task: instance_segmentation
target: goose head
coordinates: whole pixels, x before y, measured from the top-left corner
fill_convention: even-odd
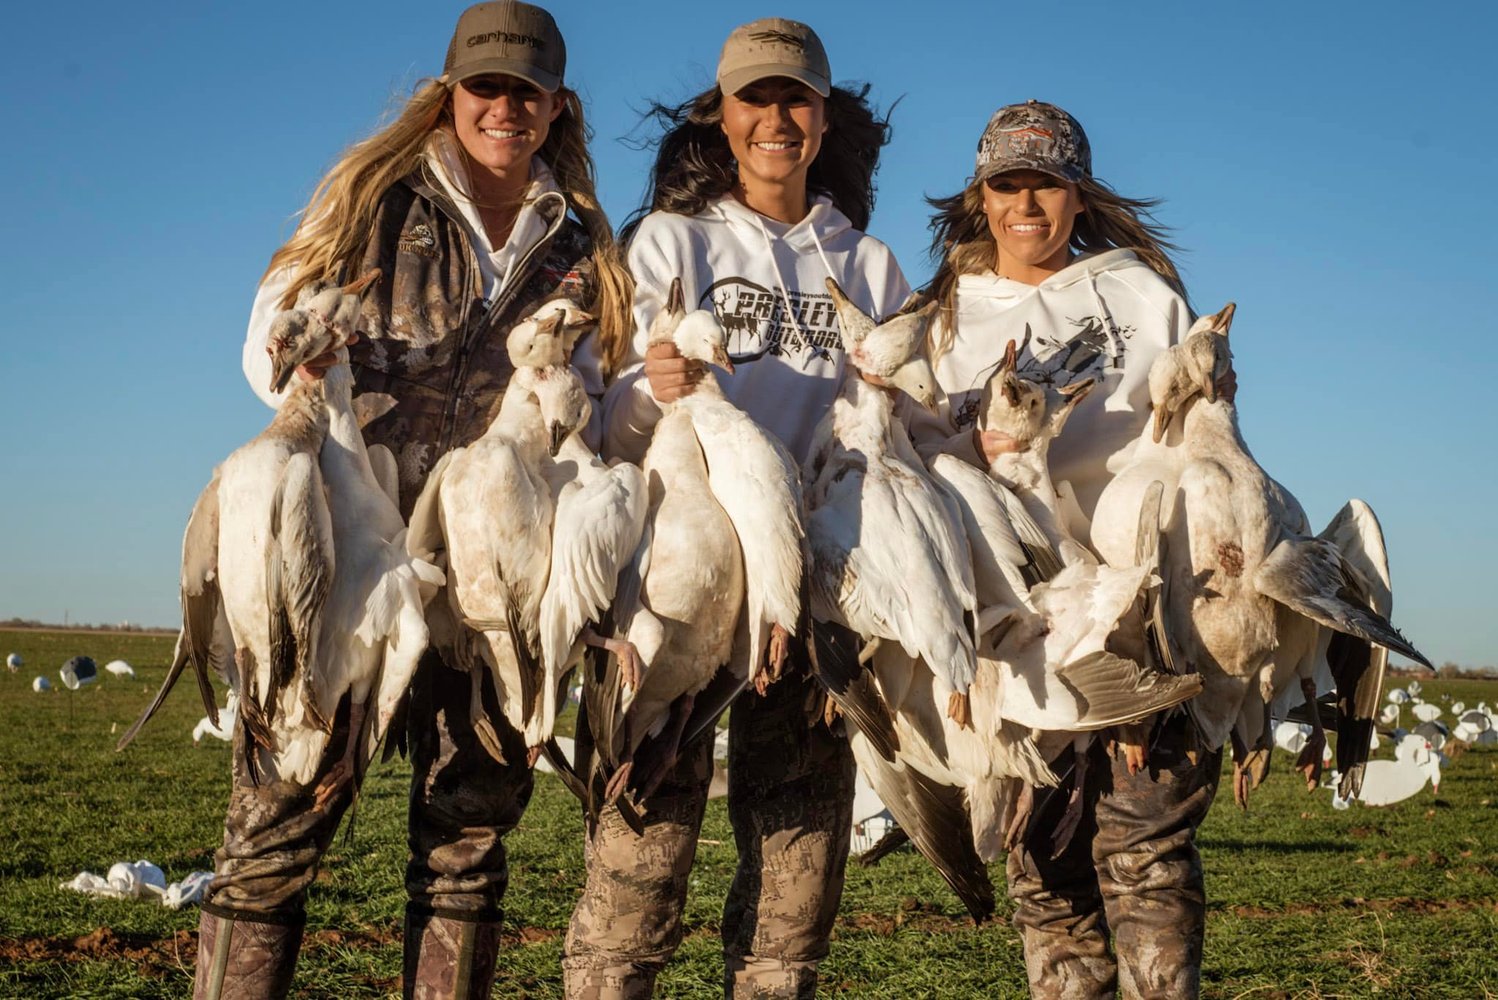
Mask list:
[[[924,348],[931,320],[938,305],[934,300],[914,311],[903,311],[883,323],[877,323],[849,299],[836,281],[829,277],[826,286],[833,299],[848,360],[859,372],[875,376],[904,391],[922,406],[931,409],[935,404],[936,377]]]
[[[591,416],[592,406],[581,377],[571,366],[563,363],[538,367],[532,366],[518,367],[512,377],[512,385],[535,398],[546,433],[549,454],[555,456],[568,436],[586,426]]]
[[[507,337],[506,346],[511,362],[517,367],[538,367],[570,361],[572,351],[578,339],[595,325],[596,318],[570,299],[560,297],[549,300],[513,327]]]
[[[1171,419],[1183,410],[1189,401],[1200,394],[1209,404],[1217,399],[1216,382],[1231,370],[1233,356],[1227,339],[1236,308],[1231,302],[1218,312],[1198,318],[1182,341],[1157,357],[1148,375],[1153,411],[1153,438],[1157,443],[1162,439]]]
[[[1048,442],[1060,433],[1070,415],[1096,384],[1096,379],[1082,379],[1063,386],[1044,386],[1020,377],[1017,372],[1018,345],[1012,339],[998,368],[985,385],[980,401],[978,421],[981,430],[998,430],[1026,448],[1037,442]]]
[[[648,339],[650,344],[669,342],[674,345],[682,357],[718,367],[729,373],[734,372],[734,366],[727,353],[725,333],[712,312],[705,310],[685,311],[684,296],[680,277],[672,281],[665,308],[658,313],[651,323]]]
[[[356,337],[361,308],[361,296],[368,286],[380,277],[381,272],[376,268],[349,285],[328,287],[301,295],[296,308],[284,311],[272,319],[267,347],[272,363],[271,391],[281,392],[298,366],[330,351],[341,349]]]

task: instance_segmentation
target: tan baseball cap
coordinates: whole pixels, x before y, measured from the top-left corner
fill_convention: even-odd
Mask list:
[[[552,16],[540,7],[514,0],[497,0],[472,5],[460,15],[446,56],[442,81],[450,86],[470,77],[486,74],[508,74],[527,80],[546,92],[553,93],[561,86],[565,72],[566,52],[564,40]]]
[[[732,94],[755,81],[769,77],[786,77],[802,82],[825,98],[831,89],[829,60],[821,40],[808,25],[794,20],[772,17],[754,21],[734,29],[724,44],[717,72],[717,83],[724,93]]]

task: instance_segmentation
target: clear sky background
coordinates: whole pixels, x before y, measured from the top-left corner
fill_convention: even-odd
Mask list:
[[[756,5],[680,2],[556,3],[550,5],[569,43],[568,80],[586,99],[605,207],[620,221],[639,201],[649,155],[618,141],[635,133],[645,97],[680,100],[710,84],[721,41],[735,24],[772,13],[809,21],[825,39],[836,80],[868,80],[881,107],[897,101],[871,231],[891,245],[914,284],[928,277],[925,195],[954,193],[966,182],[979,132],[996,106],[1033,97],[1061,104],[1082,120],[1093,142],[1096,174],[1127,195],[1165,197],[1159,216],[1188,250],[1181,263],[1198,308],[1239,303],[1234,335],[1244,435],[1267,470],[1290,488],[1320,526],[1352,495],[1378,511],[1391,547],[1398,625],[1437,663],[1498,664],[1497,541],[1492,525],[1498,426],[1493,269],[1498,228],[1494,15],[1479,3],[1052,4],[835,2]],[[22,4],[8,11],[0,83],[4,104],[0,270],[0,617],[175,625],[180,534],[193,501],[218,461],[262,428],[270,416],[241,376],[240,347],[256,281],[324,168],[441,63],[460,2],[105,3]]]

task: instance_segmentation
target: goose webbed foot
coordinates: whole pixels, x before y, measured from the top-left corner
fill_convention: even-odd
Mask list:
[[[543,750],[543,746],[539,744],[527,748],[526,756],[527,758],[527,767],[533,770]]]
[[[1317,690],[1313,679],[1303,678],[1300,683],[1310,716],[1312,731],[1296,762],[1296,768],[1305,778],[1308,791],[1314,792],[1318,788],[1323,766],[1323,757],[1327,743],[1326,735],[1317,706]]]
[[[636,691],[643,679],[644,667],[643,661],[633,643],[625,639],[609,638],[598,635],[591,627],[583,631],[583,639],[586,645],[602,648],[615,656],[619,664],[623,687]]]
[[[342,793],[345,787],[353,780],[354,770],[352,758],[347,756],[335,763],[312,788],[312,810],[318,813],[326,814]]]
[[[1004,846],[1006,850],[1012,851],[1022,843],[1034,806],[1034,787],[1027,782],[1022,782],[1020,793],[1015,803],[1014,814],[1005,832]]]
[[[633,761],[627,760],[622,762],[606,784],[604,798],[605,804],[613,804],[627,788],[633,769]]]
[[[1147,745],[1148,731],[1145,725],[1138,723],[1127,723],[1116,726],[1116,748],[1122,749],[1126,766],[1130,775],[1136,775],[1148,765],[1148,749]]]
[[[948,717],[957,723],[962,729],[973,729],[970,698],[967,692],[954,692],[950,695],[947,711]]]
[[[1247,811],[1249,791],[1252,785],[1251,776],[1248,770],[1241,762],[1234,761],[1233,789],[1235,802],[1243,811]]]
[[[762,696],[766,693],[769,684],[779,680],[782,676],[790,651],[790,632],[780,625],[775,623],[772,627],[766,666],[757,672],[754,682],[756,692]]]
[[[1084,749],[1075,753],[1075,769],[1073,785],[1069,794],[1066,808],[1059,820],[1052,837],[1053,853],[1050,860],[1058,860],[1066,850],[1080,825],[1084,811],[1084,794],[1089,755]]]

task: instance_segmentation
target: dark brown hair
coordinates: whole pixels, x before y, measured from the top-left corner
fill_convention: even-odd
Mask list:
[[[737,166],[721,126],[723,94],[716,85],[677,106],[652,103],[643,117],[657,121],[664,133],[653,143],[657,153],[643,203],[620,230],[626,241],[645,214],[656,210],[691,216],[699,213],[713,200],[728,192],[737,181]],[[892,130],[887,115],[882,118],[866,99],[870,86],[864,83],[857,91],[834,85],[825,101],[828,129],[807,176],[808,194],[825,194],[859,231],[866,229],[874,207],[876,174],[881,148],[889,142]]]

